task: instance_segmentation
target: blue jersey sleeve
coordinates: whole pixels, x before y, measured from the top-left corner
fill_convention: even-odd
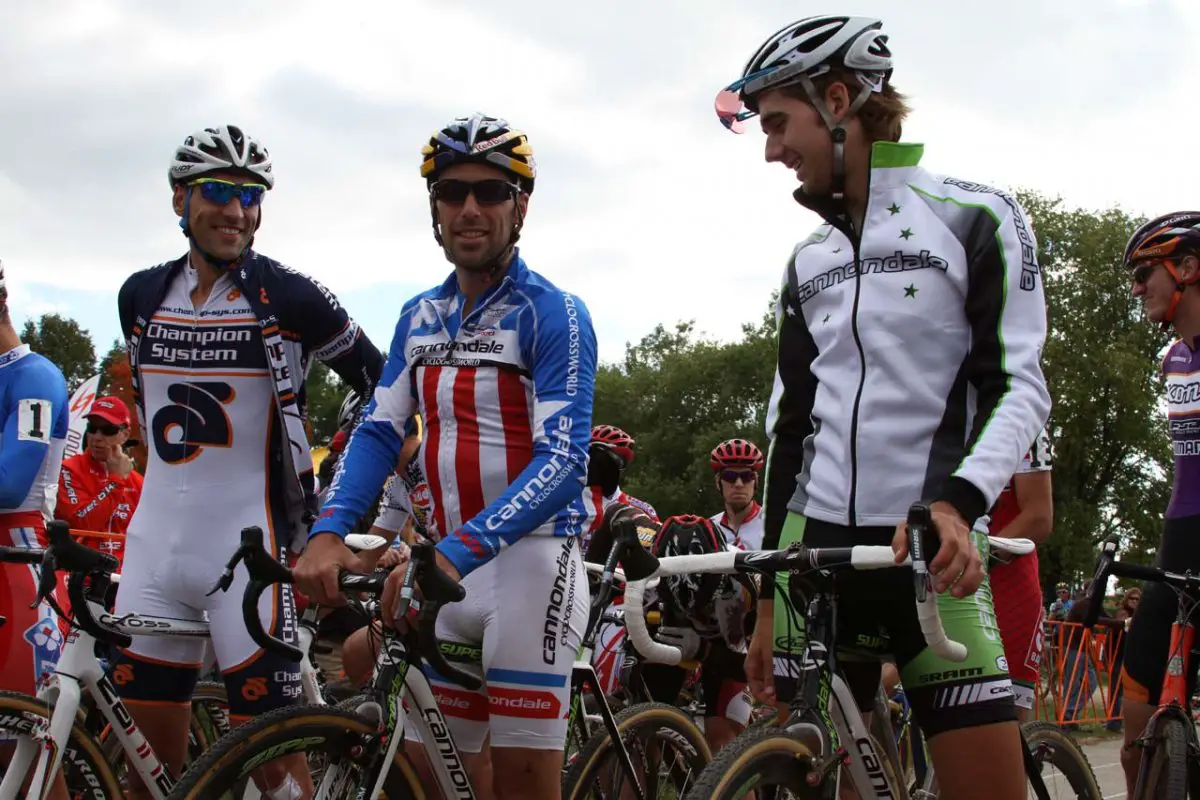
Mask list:
[[[68,419],[66,390],[61,375],[55,375],[51,369],[13,369],[9,376],[14,382],[7,387],[2,436],[0,440],[0,510],[18,509],[28,497],[42,469],[53,440],[65,440]]]
[[[334,533],[343,538],[371,508],[387,478],[395,469],[403,443],[405,423],[415,411],[411,377],[405,354],[405,347],[415,302],[409,304],[402,312],[380,380],[359,424],[354,430],[336,469],[317,520],[311,529],[309,537],[324,533]]]
[[[535,397],[532,459],[509,488],[460,529],[438,543],[438,549],[464,577],[496,556],[502,549],[537,528],[582,495],[586,474],[597,356],[596,340],[590,316],[581,300],[567,293],[555,292],[545,294],[530,311],[537,315],[533,328],[531,371]]]

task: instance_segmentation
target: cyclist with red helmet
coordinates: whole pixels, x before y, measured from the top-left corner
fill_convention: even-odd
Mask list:
[[[1175,458],[1174,485],[1154,566],[1177,572],[1200,573],[1200,427],[1194,423],[1200,407],[1200,357],[1195,339],[1200,332],[1200,292],[1192,288],[1200,278],[1200,211],[1181,211],[1155,218],[1141,226],[1127,243],[1122,266],[1131,271],[1133,296],[1142,300],[1146,317],[1166,330],[1171,327],[1179,338],[1167,351],[1162,367],[1166,381],[1168,422]],[[1125,746],[1121,757],[1131,795],[1141,759],[1141,748],[1136,745],[1156,707],[1167,666],[1171,629],[1178,607],[1175,592],[1164,584],[1150,583],[1144,589],[1140,605],[1127,635],[1123,678]],[[1189,676],[1188,697],[1194,692],[1195,671]]]
[[[758,486],[758,478],[765,461],[762,451],[754,444],[744,439],[730,439],[719,444],[711,453],[709,463],[713,471],[717,490],[721,493],[724,506],[723,512],[711,517],[713,524],[724,537],[726,542],[742,549],[758,550],[762,548],[763,528],[762,506],[753,498]]]
[[[600,493],[604,507],[616,502],[636,507],[654,520],[659,520],[654,508],[648,503],[632,496],[620,489],[619,481],[634,460],[636,447],[634,439],[622,429],[611,425],[598,425],[592,428],[587,481],[587,485]]]
[[[617,503],[630,506],[645,514],[655,523],[659,521],[656,511],[650,504],[632,496],[620,489],[620,479],[635,457],[636,441],[624,430],[612,425],[595,425],[591,431],[587,484],[596,495],[598,504],[605,508]],[[625,627],[619,616],[606,612],[597,631],[596,646],[592,661],[605,693],[611,693],[618,687],[622,652],[625,640]],[[608,542],[592,544],[592,535],[603,520],[598,515],[593,527],[584,537],[585,561],[602,564],[607,555]],[[622,599],[618,595],[609,606],[609,611],[620,608]],[[641,544],[649,550],[652,540],[643,539]],[[638,530],[650,529],[645,525]]]

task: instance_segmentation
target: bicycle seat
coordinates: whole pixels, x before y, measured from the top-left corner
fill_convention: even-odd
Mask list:
[[[344,542],[348,548],[357,552],[375,549],[387,545],[387,540],[380,536],[369,534],[359,534],[351,533],[346,535]]]
[[[1026,538],[1015,538],[1015,539],[996,537],[989,537],[989,544],[990,548],[993,553],[1004,553],[1012,555],[1023,555],[1034,551],[1035,545],[1033,541]]]

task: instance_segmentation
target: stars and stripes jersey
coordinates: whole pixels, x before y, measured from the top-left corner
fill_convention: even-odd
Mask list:
[[[995,505],[989,513],[989,532],[995,535],[1008,526],[1020,514],[1021,508],[1011,479],[1001,493]],[[1015,475],[1047,471],[1051,471],[1053,467],[1053,458],[1048,436],[1044,428],[1038,435],[1033,445],[1025,455]]]
[[[735,530],[727,515],[724,511],[710,518],[717,530],[724,536],[726,543],[744,550],[761,550],[764,532],[762,506],[755,501],[751,501],[751,507],[739,526]]]
[[[575,536],[585,532],[600,506],[585,485],[596,363],[596,339],[584,302],[530,270],[516,253],[502,280],[480,297],[474,309],[463,315],[465,300],[452,273],[442,285],[418,295],[403,306],[381,381],[343,455],[321,513],[310,534],[333,533],[343,536],[368,507],[396,463],[403,441],[405,424],[415,411],[421,413],[426,429],[417,459],[430,491],[429,530],[442,553],[464,577],[525,535]]]
[[[20,345],[0,356],[0,410],[3,414],[3,427],[0,433],[0,516],[22,514],[30,518],[21,527],[42,527],[45,521],[53,518],[57,495],[59,477],[69,424],[68,397],[65,381],[60,369],[46,358],[31,351],[29,345]]]

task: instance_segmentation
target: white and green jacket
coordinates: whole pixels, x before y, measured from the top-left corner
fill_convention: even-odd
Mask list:
[[[912,502],[946,500],[971,523],[988,512],[1047,420],[1051,403],[1039,360],[1046,333],[1046,311],[1034,233],[1016,199],[992,188],[933,174],[918,166],[922,145],[879,142],[873,147],[868,204],[861,236],[856,234],[842,206],[796,192],[797,201],[822,215],[826,222],[795,248],[787,266],[777,311],[779,342],[778,367],[767,416],[768,454],[764,548],[776,546],[787,511],[842,525],[891,526],[903,520]]]

